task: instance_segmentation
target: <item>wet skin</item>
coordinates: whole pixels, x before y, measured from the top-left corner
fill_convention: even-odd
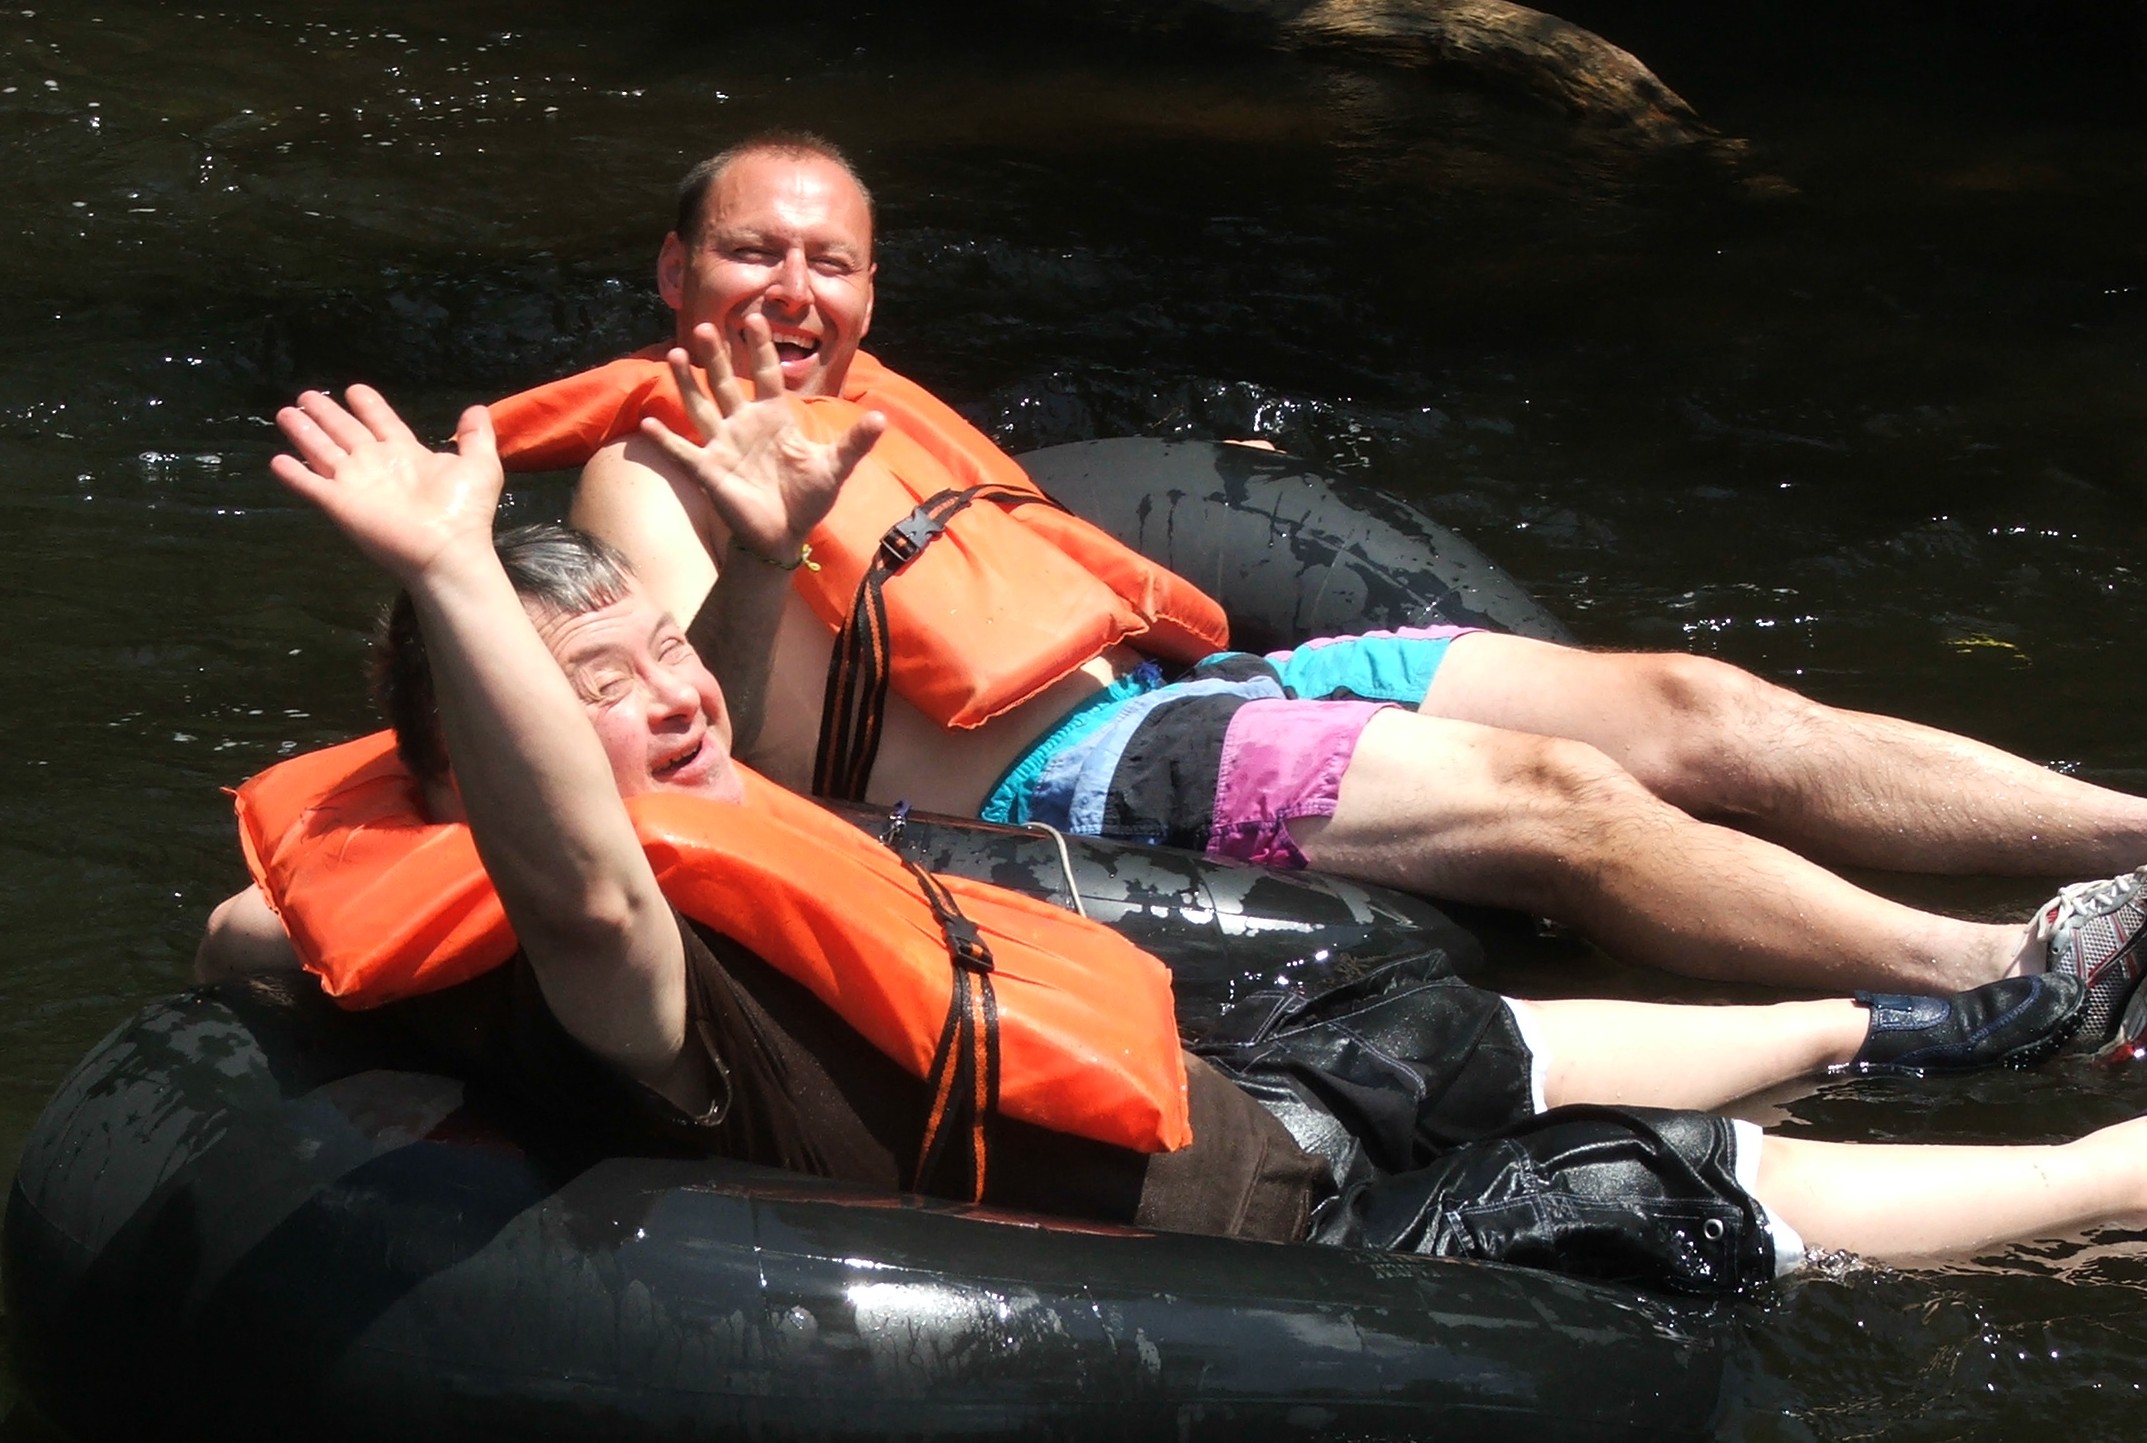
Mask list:
[[[614,603],[570,616],[530,609],[538,634],[560,664],[601,743],[621,797],[671,790],[733,802],[741,799],[742,787],[730,755],[731,727],[722,692],[675,620],[636,586]]]
[[[678,340],[685,345],[696,324],[711,323],[728,342],[738,374],[754,369],[744,323],[751,314],[765,317],[777,348],[785,389],[807,395],[837,395],[849,365],[869,328],[873,306],[872,217],[863,192],[841,167],[821,157],[756,152],[733,163],[710,185],[698,238],[671,233],[664,241],[658,260],[659,290],[678,318]]]

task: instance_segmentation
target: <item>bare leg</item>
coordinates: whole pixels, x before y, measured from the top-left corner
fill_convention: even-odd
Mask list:
[[[1849,1250],[1872,1258],[1897,1260],[1965,1254],[2000,1243],[2070,1235],[2095,1224],[2131,1221],[2147,1215],[2147,1117],[2109,1127],[2068,1144],[2053,1146],[1933,1146],[1832,1143],[1770,1136],[1762,1149],[1755,1194],[1772,1215],[1790,1224],[1813,1248]]]
[[[1603,1000],[1507,1001],[1521,1016],[1543,1070],[1546,1106],[1588,1103],[1710,1110],[1768,1087],[1852,1060],[1866,1037],[1870,1012],[1852,1001],[1834,1000],[1751,1006],[1693,1006]]]
[[[2147,860],[2147,800],[2097,787],[1971,740],[1894,718],[1828,708],[1712,659],[1671,654],[1593,653],[1513,636],[1474,634],[1454,642],[1422,705],[1427,714],[1587,742],[1610,756],[1661,798],[1698,817],[1738,826],[1830,863],[1929,872],[2022,875],[2098,875],[2131,870]]]
[[[1846,991],[1871,986],[1922,992],[1957,991],[1998,979],[2021,965],[2026,928],[1966,922],[1923,913],[1866,892],[1783,849],[1746,834],[1699,822],[1656,798],[1602,754],[1584,745],[1386,709],[1370,721],[1344,775],[1334,816],[1291,824],[1312,866],[1453,900],[1521,909],[1567,923],[1620,957],[1692,975]]]

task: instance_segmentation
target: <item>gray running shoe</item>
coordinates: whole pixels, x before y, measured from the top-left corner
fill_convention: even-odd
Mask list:
[[[2098,1048],[2113,1038],[2118,1022],[2147,967],[2142,941],[2147,929],[2147,867],[2107,881],[2079,883],[2066,887],[2036,915],[2034,935],[2048,946],[2048,971],[2076,976],[2087,986],[2087,997],[2079,1038],[2083,1047]]]
[[[2147,987],[2135,990],[2116,1027],[2112,1039],[2093,1056],[2096,1063],[2113,1066],[2130,1066],[2147,1063]]]

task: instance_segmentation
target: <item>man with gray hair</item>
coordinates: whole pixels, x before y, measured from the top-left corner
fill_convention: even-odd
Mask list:
[[[976,1162],[958,1196],[1177,1230],[1507,1261],[1702,1293],[1733,1292],[1800,1264],[1806,1246],[1898,1259],[1947,1255],[2147,1214],[2147,1118],[2053,1147],[1925,1148],[1785,1140],[1705,1111],[1772,1081],[1827,1064],[1971,1066],[2040,1052],[2076,1021],[2084,989],[2071,977],[2013,979],[1949,1005],[1894,998],[1715,1008],[1590,1001],[1522,1003],[1417,973],[1257,1004],[1223,1020],[1212,1060],[1179,1054],[1171,1021],[1094,982],[1096,1013],[1128,1011],[1140,1049],[1173,1059],[1184,1113],[1155,1136],[1132,1143],[1015,1115],[1011,1079],[975,1120]],[[627,1145],[652,1140],[880,1186],[941,1190],[928,1145],[940,1096],[836,1002],[787,984],[779,969],[827,960],[856,934],[861,981],[902,944],[846,915],[864,903],[809,877],[780,879],[809,959],[741,947],[775,903],[763,894],[689,924],[636,829],[636,804],[667,804],[705,833],[757,833],[760,807],[881,881],[882,907],[929,908],[946,934],[939,967],[993,974],[990,952],[1070,946],[1123,978],[1155,964],[1086,920],[1031,902],[997,913],[987,950],[945,893],[818,808],[767,791],[731,762],[726,700],[676,623],[605,549],[565,532],[513,538],[504,563],[491,529],[503,479],[484,409],[463,415],[452,456],[427,451],[374,391],[354,386],[347,407],[311,392],[277,418],[294,451],[272,467],[401,585],[406,601],[389,688],[433,818],[462,817],[518,948],[504,971],[519,1049],[507,1077],[535,1096],[584,1077]],[[802,437],[781,397],[766,327],[750,326],[766,400],[743,402],[720,352],[710,358],[717,400],[694,403],[706,493],[747,548],[774,555],[811,531],[878,431],[868,422],[823,445]],[[316,886],[361,863],[330,819],[301,842],[322,866]],[[1049,1075],[1045,1093],[1082,1093],[1125,1065],[1117,1052]],[[301,883],[269,882],[284,910],[305,904]]]

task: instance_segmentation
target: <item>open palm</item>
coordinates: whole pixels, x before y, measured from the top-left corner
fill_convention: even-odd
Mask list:
[[[745,321],[754,361],[754,399],[749,399],[730,366],[728,351],[714,326],[704,323],[692,331],[693,354],[675,347],[668,356],[687,417],[701,438],[698,443],[671,430],[659,418],[644,418],[641,430],[703,487],[717,513],[736,541],[770,560],[788,560],[833,505],[845,481],[885,428],[885,419],[876,412],[863,416],[835,442],[815,442],[800,429],[792,404],[785,395],[778,359],[765,319],[755,315]],[[693,372],[696,361],[707,373],[711,387],[704,391]]]
[[[307,392],[277,414],[277,424],[299,455],[277,455],[270,468],[284,484],[321,507],[367,556],[407,585],[457,546],[490,548],[492,524],[504,481],[488,412],[473,406],[459,420],[453,453],[435,452],[418,439],[376,390],[360,385],[346,391],[347,408],[322,392]]]

